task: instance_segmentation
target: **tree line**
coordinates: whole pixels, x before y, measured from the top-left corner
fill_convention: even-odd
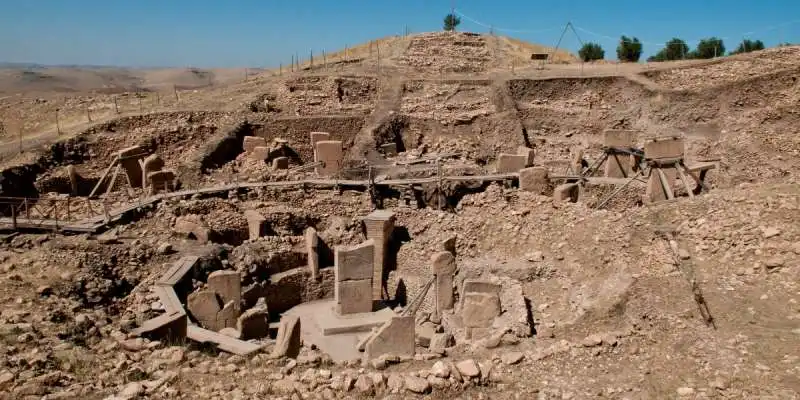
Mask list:
[[[695,49],[691,50],[684,40],[678,38],[674,38],[667,42],[664,47],[655,54],[647,59],[648,62],[654,62],[687,59],[709,59],[725,55],[726,48],[722,39],[715,37],[711,37],[699,41]],[[637,37],[629,37],[622,35],[616,49],[617,57],[621,62],[638,62],[642,56],[643,45]],[[599,43],[589,42],[583,44],[578,53],[579,57],[584,61],[601,60],[605,58],[605,51]],[[733,55],[766,49],[764,43],[760,40],[743,39],[734,50],[727,55]],[[443,22],[443,30],[448,31],[454,31],[461,22],[460,18],[452,13],[446,15]],[[780,43],[778,47],[791,45],[788,43]]]
[[[702,40],[698,43],[695,49],[691,50],[684,40],[678,38],[674,38],[667,42],[664,47],[655,54],[647,59],[648,62],[688,59],[709,59],[725,55],[726,48],[722,38],[711,37]],[[642,56],[643,45],[639,39],[635,37],[622,36],[616,50],[618,59],[623,62],[638,62]],[[605,58],[605,50],[597,43],[589,42],[583,44],[578,53],[580,58],[584,61],[600,60]],[[727,54],[732,55],[754,51],[762,50],[766,47],[761,40],[755,40],[745,39],[732,51]],[[785,43],[780,46],[789,44]]]

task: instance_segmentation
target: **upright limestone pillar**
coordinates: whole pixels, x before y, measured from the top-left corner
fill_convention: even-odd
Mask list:
[[[384,282],[383,277],[385,271],[392,267],[387,265],[389,242],[394,229],[395,219],[395,215],[391,211],[385,210],[377,210],[367,215],[364,221],[366,226],[367,238],[373,240],[375,244],[373,283],[372,295],[374,300],[388,300],[384,290]]]
[[[435,279],[434,284],[435,292],[436,309],[437,315],[441,315],[442,311],[454,309],[454,301],[453,284],[456,267],[455,259],[452,253],[448,251],[443,251],[437,253],[432,256],[431,260],[433,272]]]

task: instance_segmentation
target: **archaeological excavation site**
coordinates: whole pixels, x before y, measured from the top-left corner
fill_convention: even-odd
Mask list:
[[[0,399],[319,399],[382,398],[537,399],[800,398],[800,92],[800,47],[783,47],[710,60],[631,64],[583,64],[569,54],[538,62],[521,42],[500,36],[439,31],[377,40],[343,53],[259,73],[243,81],[173,94],[181,103],[159,110],[101,115],[99,105],[118,109],[119,94],[80,93],[80,101],[40,93],[2,99],[3,107],[35,121],[48,106],[62,113],[90,101],[95,115],[22,152],[13,138],[3,142],[0,187]]]

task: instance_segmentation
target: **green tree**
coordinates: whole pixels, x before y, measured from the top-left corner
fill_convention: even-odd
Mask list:
[[[460,17],[454,14],[448,14],[444,19],[444,30],[447,31],[454,31],[456,28],[460,23],[461,22]]]
[[[689,54],[689,58],[700,59],[709,59],[724,55],[725,51],[725,47],[722,39],[715,37],[711,37],[700,41],[697,46],[696,49]]]
[[[589,61],[600,60],[604,58],[605,52],[599,44],[595,43],[585,43],[581,48],[578,53],[580,58],[584,61]]]
[[[765,47],[764,43],[760,40],[754,40],[744,39],[738,46],[731,54],[732,55],[761,50],[763,50]]]
[[[687,56],[689,49],[686,43],[682,39],[674,38],[666,43],[665,47],[653,56],[649,57],[647,61],[667,61],[683,59]]]
[[[623,35],[617,48],[617,57],[620,61],[625,62],[638,62],[641,56],[642,52],[642,44],[637,37],[629,38]]]

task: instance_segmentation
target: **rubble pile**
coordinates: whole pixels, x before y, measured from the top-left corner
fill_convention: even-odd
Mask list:
[[[415,69],[427,71],[431,73],[442,72],[472,73],[485,71],[493,60],[484,36],[463,32],[435,32],[416,35],[412,38],[404,55],[399,58],[399,62]]]

